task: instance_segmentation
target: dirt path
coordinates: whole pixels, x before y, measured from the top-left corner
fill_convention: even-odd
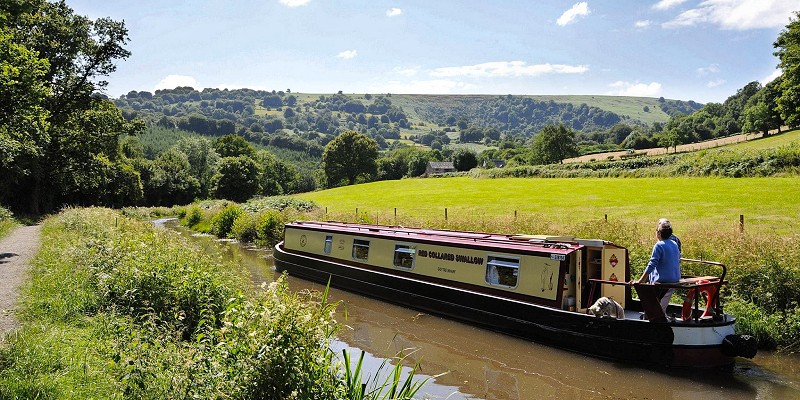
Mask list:
[[[40,225],[20,227],[11,232],[8,236],[0,240],[0,343],[4,340],[5,334],[16,327],[18,323],[15,314],[20,286],[27,277],[30,261],[39,249],[40,243]]]
[[[686,152],[707,149],[751,140],[760,138],[764,135],[760,133],[753,133],[749,134],[742,134],[726,137],[695,143],[680,145],[676,147],[678,152]],[[597,160],[602,161],[613,159],[617,159],[628,154],[628,151],[614,151],[616,152],[597,153],[566,159],[562,162],[566,163],[585,162]],[[672,148],[668,150],[664,148],[650,148],[650,149],[635,150],[635,154],[659,155],[677,152],[676,149]]]

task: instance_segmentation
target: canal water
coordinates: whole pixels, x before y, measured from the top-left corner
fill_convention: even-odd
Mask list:
[[[458,400],[466,399],[508,400],[548,399],[800,399],[800,356],[761,353],[753,360],[740,359],[733,372],[666,371],[649,369],[585,356],[527,341],[332,288],[328,297],[333,301],[341,301],[336,319],[343,325],[332,346],[337,353],[346,348],[355,359],[364,350],[367,371],[376,371],[384,358],[412,350],[409,363],[421,361],[421,378],[431,377],[419,393],[421,398]],[[180,227],[175,220],[162,223],[188,237],[208,251],[234,260],[247,268],[255,286],[277,279],[270,251],[246,247],[234,242],[221,242],[212,237],[195,235]],[[288,285],[293,290],[309,289],[324,290],[322,285],[289,276]]]

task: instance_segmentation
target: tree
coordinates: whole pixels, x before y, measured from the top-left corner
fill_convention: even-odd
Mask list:
[[[62,1],[53,3],[43,0],[6,0],[0,8],[0,19],[3,23],[0,33],[0,83],[0,139],[3,159],[0,163],[0,174],[4,175],[0,201],[12,200],[11,206],[22,211],[36,213],[49,211],[66,202],[84,202],[97,196],[90,188],[108,187],[110,181],[99,182],[98,171],[124,171],[119,163],[118,140],[120,135],[141,130],[142,124],[125,122],[115,105],[100,95],[108,83],[101,79],[116,70],[116,59],[125,59],[131,54],[123,48],[127,41],[127,30],[123,23],[104,18],[93,20],[77,15]]]
[[[181,139],[176,143],[175,147],[187,156],[190,167],[190,174],[197,179],[200,185],[199,197],[207,197],[211,189],[211,180],[216,172],[216,168],[220,158],[214,149],[211,140],[205,138],[195,137],[186,137]]]
[[[249,199],[259,192],[259,177],[262,171],[259,165],[251,158],[247,156],[235,156],[233,157],[223,157],[219,163],[218,170],[212,181],[213,185],[214,197],[220,199],[225,199],[238,202],[243,202]]]
[[[782,119],[791,127],[795,127],[800,125],[800,11],[796,11],[795,16],[781,33],[773,45],[778,50],[773,54],[780,59],[779,66],[783,72],[781,82],[779,86],[780,94],[777,98],[777,108],[780,113]]]
[[[461,148],[453,153],[452,157],[453,165],[457,171],[468,171],[473,168],[477,167],[478,163],[477,156],[473,151],[467,149]]]
[[[561,124],[557,125],[547,125],[540,131],[534,139],[532,147],[533,164],[544,164],[561,163],[563,159],[579,155],[575,132]]]
[[[191,167],[185,154],[173,147],[160,155],[152,164],[149,180],[145,188],[147,199],[149,204],[168,206],[179,204],[187,204],[194,200],[200,192],[200,184],[197,179],[192,176],[190,171]]]
[[[354,131],[346,131],[329,143],[325,148],[322,156],[325,175],[328,187],[338,186],[345,182],[350,185],[354,184],[358,178],[364,178],[374,175],[377,169],[378,145],[375,140]]]
[[[235,134],[230,134],[217,138],[214,143],[214,149],[220,157],[227,157],[246,156],[252,158],[254,158],[256,154],[255,148],[247,140],[240,136]]]

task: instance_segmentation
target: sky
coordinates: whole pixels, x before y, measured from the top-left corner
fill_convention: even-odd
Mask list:
[[[580,1],[530,0],[230,0],[66,0],[76,13],[93,19],[105,17],[124,21],[129,33],[130,58],[117,61],[118,69],[110,76],[106,94],[114,98],[132,91],[151,91],[176,87],[283,90],[306,93],[367,93],[541,95],[610,95],[656,97],[701,102],[721,102],[748,83],[756,80],[765,84],[780,74],[772,43],[800,9],[798,0],[598,0]]]

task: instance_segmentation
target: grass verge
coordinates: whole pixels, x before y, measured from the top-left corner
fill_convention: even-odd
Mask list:
[[[344,381],[340,363],[327,344],[339,326],[333,318],[335,305],[327,302],[325,294],[314,292],[290,292],[282,279],[255,292],[235,266],[217,261],[174,233],[155,229],[151,223],[136,221],[108,209],[70,209],[48,219],[43,226],[42,249],[33,262],[31,281],[25,288],[21,313],[22,327],[7,337],[7,345],[0,349],[0,399],[124,399],[249,398],[314,399],[354,398]]]

